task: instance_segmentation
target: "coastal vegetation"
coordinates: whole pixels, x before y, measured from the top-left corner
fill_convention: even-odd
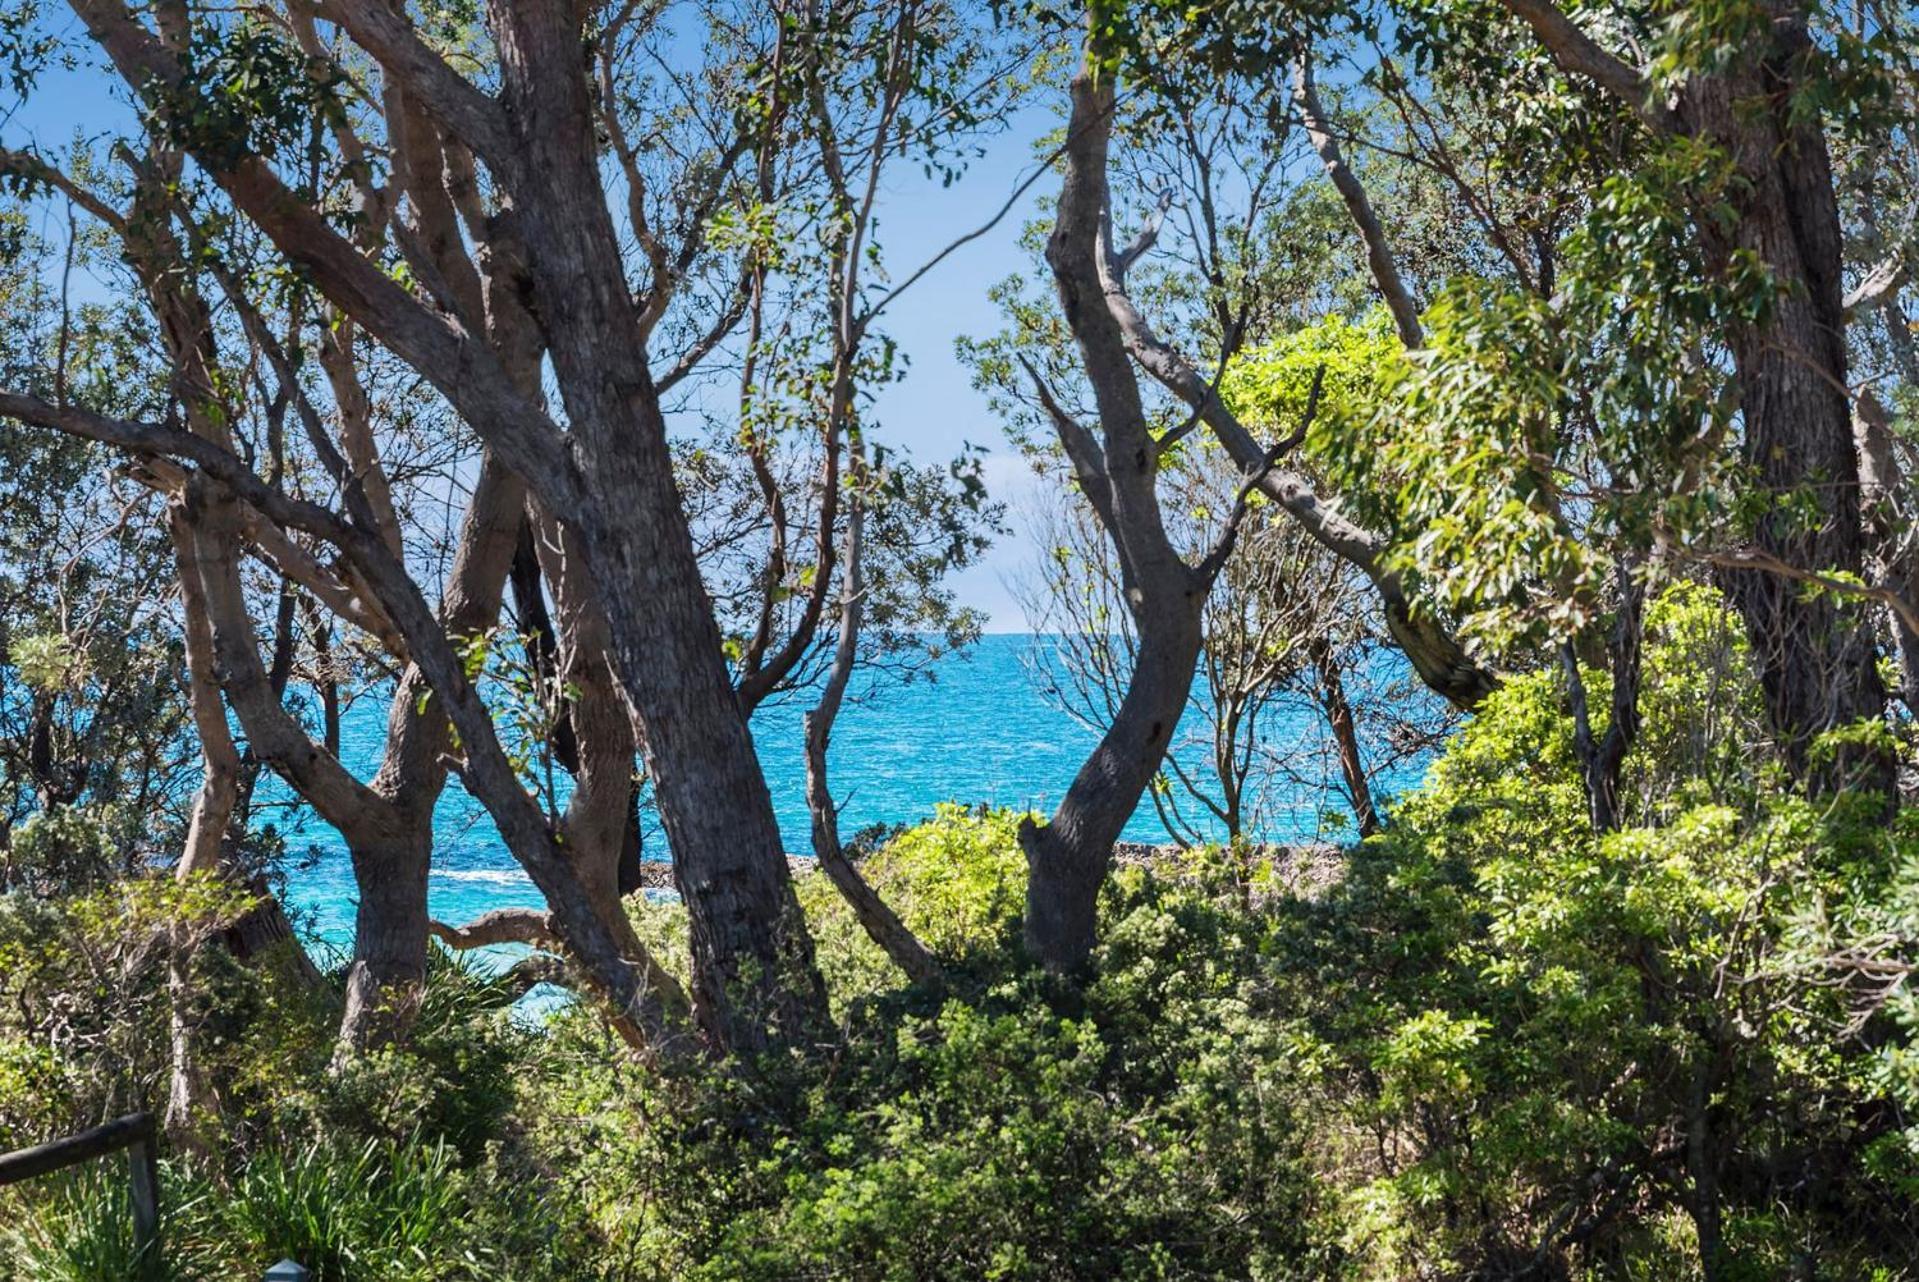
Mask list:
[[[1919,1277],[1919,745],[1919,571],[1910,470],[1919,370],[1908,309],[1919,25],[1879,3],[1211,0],[1055,7],[934,0],[67,2],[0,7],[0,966],[0,1147],[20,1148],[149,1108],[163,1126],[161,1240],[136,1240],[126,1184],[104,1164],[0,1189],[0,1279],[251,1279],[285,1256],[324,1278],[1877,1278]],[[1032,688],[1089,731],[1087,752],[1040,813],[950,801],[901,826],[844,831],[845,775],[841,715],[975,644],[985,621],[955,579],[1024,527]],[[904,447],[914,356],[891,330],[973,243],[1020,246],[990,296],[999,320],[957,345],[1035,500],[1011,509],[981,446]],[[469,794],[541,903],[439,921],[428,897],[449,791]],[[355,921],[336,952],[305,927],[280,796],[336,834],[351,868]],[[809,851],[788,852],[756,735],[775,706],[798,707]],[[1009,152],[1024,165],[975,222],[944,217]],[[894,253],[895,214],[918,188],[931,249]],[[354,708],[386,710],[371,769],[345,743]],[[1281,817],[1302,782],[1319,789],[1312,841]],[[1144,851],[1121,842],[1140,813],[1170,839]]]

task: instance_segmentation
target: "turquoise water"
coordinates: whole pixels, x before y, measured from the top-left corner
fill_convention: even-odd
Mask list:
[[[993,634],[909,682],[878,675],[866,681],[842,712],[831,749],[832,788],[842,804],[842,832],[849,835],[868,825],[910,823],[925,818],[942,800],[1047,811],[1059,800],[1097,736],[1046,700],[1029,668],[1043,638]],[[481,807],[453,780],[438,803],[430,900],[434,917],[458,923],[497,906],[538,906],[540,897],[507,851]],[[346,849],[332,829],[290,801],[276,780],[263,780],[262,800],[279,803],[275,819],[288,841],[287,898],[324,942],[349,944],[356,894]],[[752,725],[788,851],[810,852],[808,813],[804,802],[800,719],[813,700],[804,697],[761,707]],[[369,779],[377,766],[384,738],[386,701],[381,691],[359,699],[343,716],[342,755],[348,768]],[[1325,808],[1342,804],[1315,781],[1296,781],[1277,806],[1265,836],[1280,840],[1316,835]],[[1264,722],[1264,737],[1278,746],[1320,732],[1307,710],[1281,708]],[[1161,843],[1169,838],[1150,801],[1144,801],[1123,835],[1129,840]],[[656,826],[647,832],[647,858],[667,857]]]

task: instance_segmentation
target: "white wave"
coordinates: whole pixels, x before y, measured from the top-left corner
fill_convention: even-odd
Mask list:
[[[521,869],[435,869],[430,873],[432,877],[455,881],[478,882],[500,885],[530,885],[530,880]]]

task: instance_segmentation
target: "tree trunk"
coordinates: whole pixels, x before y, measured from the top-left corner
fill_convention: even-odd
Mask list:
[[[541,680],[564,686],[560,666],[560,640],[546,605],[542,584],[544,579],[533,514],[529,511],[516,545],[510,579],[516,628],[526,644],[530,660]],[[617,892],[621,899],[643,887],[643,847],[637,786],[630,786],[618,861]],[[548,749],[567,775],[577,778],[582,770],[580,744],[575,728],[575,708],[581,696],[568,697],[550,731]],[[607,679],[613,677],[605,650],[604,619],[599,622],[599,665]],[[604,697],[611,705],[623,706],[623,698],[615,688],[591,696],[596,699]],[[629,747],[627,764],[630,774],[635,764],[635,751]],[[619,732],[630,744],[631,727]]]
[[[431,852],[430,828],[422,841],[416,828],[388,844],[352,847],[351,855],[359,901],[356,911],[353,957],[348,969],[346,999],[337,1041],[336,1064],[399,1037],[412,1025],[426,978],[428,925],[427,886]]]
[[[523,226],[536,303],[573,431],[573,455],[588,508],[565,514],[578,530],[611,628],[612,650],[635,718],[692,928],[696,1009],[703,1029],[721,1046],[751,1051],[774,1037],[804,1039],[825,1017],[824,992],[793,891],[767,784],[734,693],[673,472],[664,423],[646,360],[598,167],[578,11],[574,5],[545,1],[491,6],[514,157],[503,178]]]
[[[1372,796],[1353,714],[1337,664],[1325,639],[1317,636],[1308,641],[1308,651],[1317,679],[1318,699],[1332,733],[1342,774],[1353,809],[1359,835],[1363,838],[1378,835],[1382,827]]]
[[[1554,6],[1541,0],[1506,0],[1566,68],[1593,77],[1655,131],[1706,140],[1724,149],[1736,172],[1692,217],[1707,261],[1726,287],[1737,288],[1747,259],[1764,268],[1773,285],[1759,321],[1735,321],[1728,336],[1742,416],[1744,458],[1771,507],[1758,517],[1752,536],[1760,553],[1802,571],[1858,574],[1864,567],[1859,480],[1849,405],[1842,272],[1843,235],[1823,121],[1802,92],[1807,63],[1818,58],[1802,5],[1765,0],[1755,30],[1723,64],[1689,79],[1670,108],[1646,76],[1605,51]],[[1810,749],[1821,733],[1883,715],[1884,693],[1875,667],[1873,633],[1857,604],[1808,594],[1788,577],[1759,569],[1724,570],[1722,582],[1744,621],[1759,671],[1772,731],[1793,770],[1821,792],[1852,781],[1889,788],[1892,762],[1870,749],[1842,752],[1830,768],[1814,769]]]
[[[821,868],[853,910],[864,932],[916,983],[938,983],[943,975],[932,955],[885,901],[876,893],[846,855],[840,839],[836,808],[828,781],[827,755],[831,736],[856,659],[858,637],[863,624],[864,588],[862,571],[864,507],[857,493],[850,502],[843,564],[842,597],[834,661],[818,703],[803,719],[806,766],[806,790],[810,813],[813,846]]]
[[[611,664],[607,623],[593,595],[593,585],[577,545],[577,535],[537,513],[528,516],[542,575],[551,586],[559,621],[552,658],[559,687],[573,691],[564,720],[572,746],[575,787],[563,818],[564,850],[601,920],[628,956],[643,956],[623,903],[626,858],[630,844],[637,840],[636,753],[632,721]],[[657,986],[671,986],[671,999],[676,1008],[684,1003],[677,986],[656,971],[650,979]]]
[[[1049,969],[1067,974],[1084,968],[1094,943],[1098,896],[1117,840],[1161,766],[1190,695],[1201,647],[1201,608],[1237,527],[1245,495],[1222,544],[1201,568],[1188,565],[1167,536],[1157,497],[1158,445],[1148,430],[1141,391],[1113,300],[1124,300],[1124,260],[1110,245],[1108,153],[1115,104],[1113,75],[1087,66],[1072,81],[1064,180],[1046,256],[1100,416],[1097,435],[1071,418],[1048,392],[1041,395],[1084,494],[1117,554],[1127,603],[1139,632],[1133,671],[1114,717],[1048,823],[1021,822],[1018,836],[1030,869],[1024,930],[1028,951]]]
[[[182,587],[182,617],[191,713],[202,751],[203,780],[193,806],[183,850],[174,874],[181,884],[214,873],[223,866],[223,846],[238,796],[240,760],[228,728],[214,667],[212,634],[205,602],[192,565],[198,554],[191,524],[177,508],[168,515]],[[191,926],[176,923],[170,932],[168,985],[171,1062],[164,1126],[170,1139],[184,1151],[203,1157],[210,1149],[210,1129],[217,1121],[217,1100],[199,1065],[195,1042],[193,968],[200,936]]]
[[[221,936],[223,944],[234,957],[243,962],[278,967],[289,981],[301,987],[315,989],[322,983],[323,977],[294,930],[281,901],[264,875],[256,874],[244,881],[246,889],[256,905],[225,929]],[[229,870],[236,879],[244,873],[238,868]]]
[[[1616,618],[1605,647],[1611,675],[1610,720],[1604,737],[1594,736],[1586,687],[1580,669],[1576,641],[1568,639],[1559,649],[1573,718],[1575,755],[1579,762],[1592,830],[1600,834],[1617,829],[1621,822],[1619,787],[1624,759],[1636,740],[1640,725],[1639,703],[1645,586],[1635,574],[1635,561],[1622,557],[1618,568]]]
[[[349,839],[358,891],[354,951],[338,1042],[340,1055],[347,1057],[405,1032],[415,1011],[426,970],[429,920],[427,899],[435,806],[446,785],[451,735],[446,714],[420,669],[410,666],[397,684],[389,709],[386,755],[369,788],[389,815],[373,838]],[[486,631],[499,616],[525,493],[524,483],[490,455],[483,458],[442,598],[441,613],[448,635],[458,640]]]
[[[1726,1263],[1717,1164],[1711,1126],[1711,1073],[1707,1062],[1703,1060],[1692,1068],[1687,1094],[1686,1113],[1685,1158],[1689,1185],[1687,1207],[1695,1226],[1703,1282],[1716,1282],[1724,1276]]]
[[[1745,429],[1744,452],[1763,492],[1778,498],[1776,508],[1760,516],[1753,539],[1762,552],[1797,568],[1859,574],[1864,568],[1858,477],[1847,392],[1843,310],[1840,305],[1840,231],[1823,135],[1816,127],[1787,130],[1764,118],[1732,135],[1734,153],[1753,185],[1730,242],[1718,248],[1756,253],[1781,282],[1770,323],[1736,332],[1731,339]],[[1726,571],[1725,584],[1745,623],[1760,673],[1771,725],[1793,770],[1819,787],[1837,785],[1863,768],[1870,783],[1889,785],[1889,762],[1843,754],[1835,770],[1814,772],[1808,755],[1818,734],[1882,715],[1885,695],[1875,667],[1873,635],[1860,606],[1828,596],[1813,597],[1784,576],[1758,570]],[[1715,104],[1700,114],[1730,131],[1746,111],[1733,105],[1733,89],[1715,84],[1698,93]],[[1798,511],[1801,498],[1817,514],[1809,518]]]
[[[1048,968],[1068,974],[1083,967],[1094,945],[1098,895],[1109,869],[1113,846],[1159,769],[1189,697],[1200,648],[1198,611],[1169,613],[1162,624],[1142,634],[1131,679],[1113,722],[1082,766],[1052,818],[1044,824],[1023,820],[1018,835],[1028,862],[1029,878],[1024,932],[1028,950]]]

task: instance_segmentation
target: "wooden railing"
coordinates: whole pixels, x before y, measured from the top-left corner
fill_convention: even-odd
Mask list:
[[[124,1149],[129,1157],[130,1197],[136,1247],[142,1259],[152,1267],[159,1261],[159,1194],[156,1159],[156,1129],[152,1113],[143,1112],[124,1116],[75,1135],[30,1148],[0,1155],[0,1187],[53,1172]]]
[[[124,1149],[128,1155],[132,1214],[136,1248],[143,1268],[157,1274],[160,1267],[159,1218],[159,1190],[156,1159],[157,1135],[153,1114],[144,1112],[123,1116],[76,1135],[0,1156],[0,1187],[64,1169]],[[265,1282],[308,1282],[310,1271],[292,1260],[282,1260],[268,1270]]]

